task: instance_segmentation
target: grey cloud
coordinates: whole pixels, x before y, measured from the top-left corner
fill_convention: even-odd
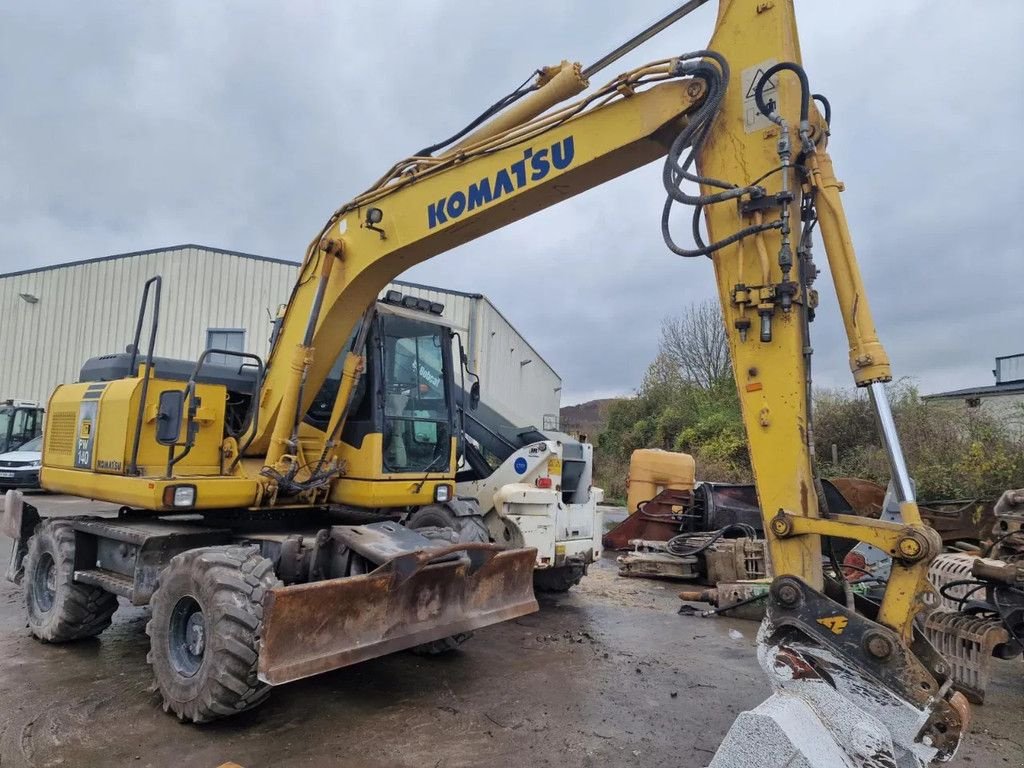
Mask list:
[[[458,3],[448,0],[381,4],[364,2],[114,4],[38,3],[4,4],[0,18],[0,271],[188,241],[296,259],[332,209],[368,185],[396,159],[452,132],[537,67],[567,58],[591,62],[674,5],[664,0]],[[989,382],[992,356],[1023,350],[1024,309],[1015,296],[1024,277],[1020,127],[1024,121],[1024,66],[1019,55],[1024,5],[1013,1],[960,2],[797,2],[804,58],[814,87],[830,95],[835,111],[831,153],[848,188],[845,201],[876,318],[899,375],[914,376],[927,391]],[[565,378],[565,402],[634,389],[654,354],[660,317],[715,292],[708,260],[681,260],[666,253],[658,229],[661,195],[656,164],[413,269],[406,277],[486,293]],[[821,280],[822,308],[815,328],[816,380],[832,386],[847,384],[846,345],[827,279]],[[654,39],[613,70],[705,45],[715,14],[710,3],[680,26]]]

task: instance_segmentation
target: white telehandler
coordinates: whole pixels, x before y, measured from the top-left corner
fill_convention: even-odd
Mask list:
[[[457,496],[477,500],[493,540],[514,547],[534,547],[538,551],[533,583],[539,591],[564,592],[578,583],[601,554],[604,515],[598,506],[603,500],[603,490],[593,486],[593,446],[556,431],[512,427],[482,402],[472,411],[464,411],[466,440],[463,449],[463,465],[457,476]]]

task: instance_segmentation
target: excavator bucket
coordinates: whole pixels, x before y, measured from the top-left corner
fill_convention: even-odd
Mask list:
[[[278,685],[525,615],[539,609],[532,589],[536,549],[505,550],[493,544],[472,543],[398,555],[368,574],[271,589],[264,601],[264,629],[258,667],[259,678],[266,683]]]

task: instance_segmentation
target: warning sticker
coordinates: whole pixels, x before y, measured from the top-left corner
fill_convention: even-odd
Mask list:
[[[839,615],[838,615],[816,619],[817,623],[821,624],[837,635],[841,635],[848,625],[848,620],[845,616]]]
[[[749,133],[771,127],[775,124],[768,118],[758,110],[755,98],[755,89],[766,71],[778,62],[774,59],[769,59],[743,70],[741,76],[744,122],[745,131]],[[777,105],[778,97],[778,83],[779,73],[776,73],[766,84],[763,90],[763,98],[768,108],[773,108]]]

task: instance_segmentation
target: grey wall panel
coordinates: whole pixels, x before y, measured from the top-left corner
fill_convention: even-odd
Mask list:
[[[0,277],[0,398],[19,397],[45,401],[56,384],[76,380],[81,364],[91,356],[124,350],[134,334],[136,316],[145,280],[158,273],[163,279],[162,312],[155,351],[162,356],[196,359],[203,350],[208,327],[245,328],[247,351],[264,355],[268,352],[269,317],[288,297],[296,275],[297,266],[198,247],[185,247],[59,266],[54,268]],[[37,303],[29,303],[18,296],[21,292],[37,297]]]

